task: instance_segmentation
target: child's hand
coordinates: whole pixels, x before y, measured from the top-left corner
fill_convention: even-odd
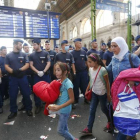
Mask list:
[[[107,98],[108,102],[111,102],[112,100],[110,95],[108,93]]]
[[[57,111],[61,109],[59,105],[55,105],[51,107],[51,111]]]

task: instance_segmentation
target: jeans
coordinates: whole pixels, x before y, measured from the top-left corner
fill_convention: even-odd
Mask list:
[[[57,130],[59,134],[60,135],[64,137],[65,139],[66,140],[74,140],[75,138],[69,133],[68,126],[68,122],[67,124],[68,120],[68,119],[70,115],[68,112],[68,114],[60,113],[59,118],[58,126],[58,130]]]
[[[127,136],[119,132],[116,140],[126,140]]]
[[[92,92],[92,97],[90,107],[90,114],[88,124],[87,126],[89,131],[92,131],[93,124],[95,119],[95,115],[98,104],[100,102],[102,112],[105,114],[108,120],[109,123],[110,121],[109,112],[107,108],[107,94],[102,95],[98,95]]]

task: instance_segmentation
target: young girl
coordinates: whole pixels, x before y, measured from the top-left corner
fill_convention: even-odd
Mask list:
[[[106,127],[109,128],[110,122],[109,113],[107,107],[107,98],[109,102],[111,101],[110,92],[110,88],[108,74],[106,70],[102,61],[98,55],[94,53],[93,53],[88,56],[88,61],[89,71],[90,81],[88,86],[86,90],[86,93],[92,86],[92,97],[90,107],[90,114],[87,127],[81,132],[87,134],[92,134],[92,129],[95,118],[96,109],[98,105],[99,101],[100,103],[102,112],[105,114],[108,120],[108,123]],[[96,77],[98,78],[95,78]]]
[[[67,64],[61,62],[57,62],[55,65],[54,69],[56,77],[61,80],[62,85],[60,89],[60,95],[56,103],[57,104],[52,107],[51,108],[52,111],[58,111],[59,109],[59,114],[60,118],[59,116],[58,129],[58,133],[62,136],[67,140],[79,140],[75,138],[69,133],[68,128],[68,118],[69,118],[72,107],[72,105],[71,105],[74,101],[73,85],[71,81],[67,78],[69,74],[69,68]]]

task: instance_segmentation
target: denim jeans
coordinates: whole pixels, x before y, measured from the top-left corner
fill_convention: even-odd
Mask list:
[[[116,140],[126,140],[127,136],[119,132]]]
[[[64,137],[65,139],[66,140],[74,140],[75,139],[69,132],[68,127],[68,122],[67,124],[68,120],[68,119],[70,115],[71,114],[68,114],[60,113],[59,118],[58,126],[58,130],[57,130],[59,134],[60,135]]]
[[[98,95],[92,92],[92,97],[90,107],[90,114],[87,127],[88,127],[89,131],[92,131],[93,124],[95,119],[95,115],[98,104],[100,102],[102,112],[105,114],[108,120],[109,123],[110,121],[109,112],[107,108],[107,94],[102,95]]]

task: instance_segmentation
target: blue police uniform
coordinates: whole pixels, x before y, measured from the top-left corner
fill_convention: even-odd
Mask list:
[[[65,63],[67,63],[71,69],[71,65],[74,64],[74,60],[72,54],[68,52],[67,51],[69,50],[69,46],[67,49],[68,49],[66,52],[66,53],[61,52],[56,55],[55,59],[55,63],[59,61]],[[68,44],[68,41],[66,40],[64,40],[61,42],[61,46],[64,44]]]
[[[99,51],[100,55],[100,57],[103,61],[103,56],[105,52],[106,51],[101,50]],[[106,44],[104,43],[102,43],[102,46],[106,46]]]
[[[74,88],[75,102],[78,103],[79,97],[79,87],[84,95],[88,84],[88,75],[86,63],[87,59],[87,56],[85,51],[81,49],[82,50],[76,51],[78,50],[74,50],[70,53],[73,55],[75,63],[76,72],[76,76],[73,83],[74,84]],[[75,39],[74,42],[79,41],[81,42],[81,39]]]
[[[50,57],[48,53],[49,52],[43,51],[39,52],[34,52],[29,56],[30,62],[33,62],[33,66],[39,71],[43,71],[45,68],[47,64],[47,62],[50,62]],[[50,77],[48,71],[41,77],[39,77],[35,72],[34,75],[34,84],[35,84],[40,81],[45,81],[49,83],[50,83]],[[41,101],[34,93],[34,98],[36,107],[40,107],[41,105]]]
[[[55,60],[56,52],[52,50],[48,51],[48,52],[50,56],[51,62],[50,70],[51,80],[57,79],[56,78],[53,73],[53,69]]]
[[[92,53],[96,53],[96,54],[100,55],[100,52],[92,48],[93,49],[91,49],[87,52],[87,56],[88,56]],[[93,39],[91,43],[96,42],[98,41],[95,39],[94,40]]]
[[[88,52],[88,49],[86,47],[82,47],[83,50],[87,52]]]
[[[103,56],[103,60],[106,60],[106,66],[108,66],[111,61],[114,54],[112,53],[114,52],[110,52],[108,49],[104,54]]]
[[[2,99],[2,103],[5,95],[6,98],[10,97],[9,96],[9,92],[8,94],[9,86],[9,77],[7,71],[5,69],[5,65],[4,67],[5,63],[5,57],[0,57],[0,66],[2,74],[2,78],[0,79],[2,79],[2,83],[0,85],[0,92]]]
[[[74,60],[72,54],[68,52],[65,53],[61,52],[57,54],[56,53],[55,62],[55,63],[59,61],[65,63],[67,63],[71,69],[71,65],[74,64]]]
[[[27,111],[30,110],[31,112],[32,108],[32,102],[30,98],[31,90],[30,92],[29,84],[27,78],[27,77],[24,72],[20,72],[22,73],[22,76],[21,74],[19,78],[20,71],[15,74],[12,74],[9,78],[9,87],[10,103],[10,110],[12,113],[16,113],[17,111],[17,103],[18,87],[20,88],[21,92],[23,95],[23,96],[25,103],[25,107]],[[15,70],[19,70],[22,67],[27,63],[29,63],[29,61],[25,53],[21,52],[12,52],[6,55],[5,64],[9,65],[9,67],[13,69],[15,72]]]

